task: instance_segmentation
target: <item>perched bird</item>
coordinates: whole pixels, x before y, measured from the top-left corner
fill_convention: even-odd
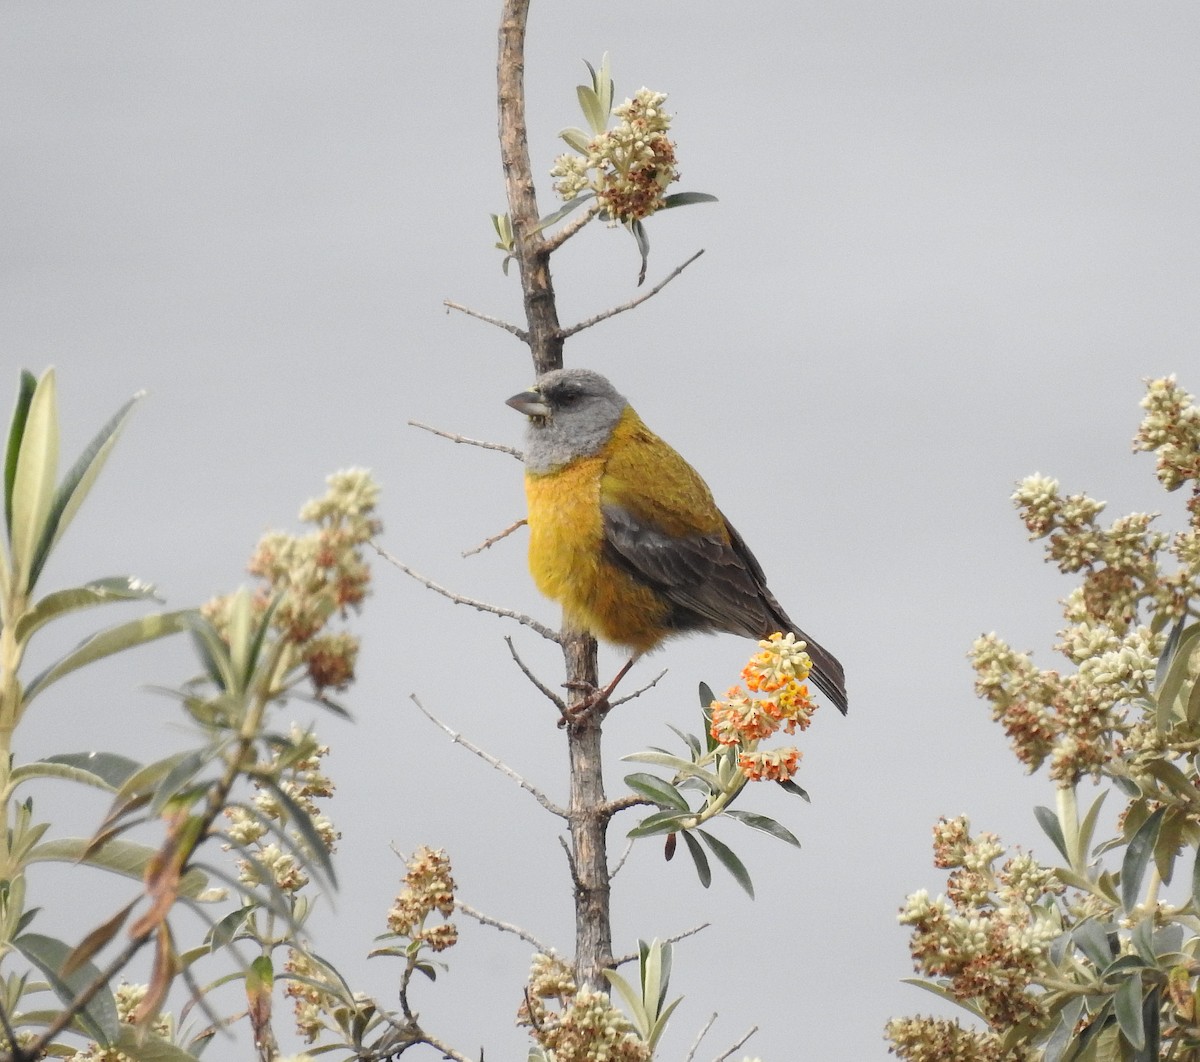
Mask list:
[[[789,631],[805,641],[813,664],[810,678],[842,712],[848,710],[843,669],[839,661],[792,622],[767,587],[763,570],[736,530],[722,514],[702,478],[674,449],[647,428],[625,398],[601,374],[578,367],[547,372],[533,388],[509,398],[507,404],[529,417],[525,456],[530,568],[539,590],[563,606],[566,621],[604,641],[629,648],[636,655],[652,650],[668,638],[692,632],[728,632],[755,639]]]

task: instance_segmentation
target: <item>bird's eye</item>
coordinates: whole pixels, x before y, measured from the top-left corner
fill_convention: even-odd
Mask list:
[[[569,406],[574,404],[581,397],[579,393],[574,391],[567,391],[560,395],[558,403],[562,406]]]

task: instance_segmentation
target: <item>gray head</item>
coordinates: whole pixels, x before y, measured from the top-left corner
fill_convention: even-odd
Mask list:
[[[568,368],[549,372],[541,376],[534,387],[509,399],[506,403],[529,417],[526,439],[525,463],[528,471],[542,474],[561,467],[577,457],[594,455],[607,441],[629,403],[601,374],[586,369]]]

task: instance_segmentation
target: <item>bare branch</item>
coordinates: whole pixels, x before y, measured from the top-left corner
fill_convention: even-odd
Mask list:
[[[629,793],[607,802],[600,810],[601,815],[609,819],[621,811],[640,806],[655,806],[652,800],[633,793]]]
[[[567,714],[566,702],[553,691],[542,683],[524,663],[518,655],[511,637],[505,635],[505,640],[512,656],[517,665],[530,682],[548,699],[556,706],[564,718]]]
[[[478,910],[458,899],[455,899],[455,907],[484,925],[492,927],[504,932],[512,933],[531,945],[540,953],[548,955],[553,953],[553,949],[542,942],[521,927],[508,923],[500,921]]]
[[[528,333],[513,324],[475,310],[450,300],[444,300],[443,304],[449,310],[454,310],[498,327],[514,335],[523,342],[528,342]]]
[[[633,700],[654,687],[667,675],[669,669],[663,669],[659,674],[648,683],[629,694],[610,703],[610,710],[620,705]]]
[[[725,1052],[713,1060],[713,1062],[724,1062],[729,1058],[749,1040],[758,1030],[758,1026],[754,1025],[744,1035]]]
[[[673,944],[697,934],[710,927],[711,923],[705,922],[681,933],[666,939],[664,943]],[[614,959],[614,966],[620,966],[636,960],[639,956],[635,954],[628,954]],[[745,1041],[745,1037],[735,1048]],[[754,1030],[746,1035],[746,1039],[750,1035]]]
[[[506,453],[521,461],[525,458],[522,450],[503,444],[476,439],[445,431],[415,420],[408,420],[407,424],[459,444],[465,444]]]
[[[629,838],[617,862],[610,872],[610,882],[620,872],[633,849],[634,843],[634,838]]]
[[[502,531],[495,535],[488,538],[480,545],[462,553],[463,558],[478,554],[489,548],[528,523],[527,518],[523,518],[510,525]]]
[[[676,268],[653,288],[624,304],[612,308],[567,328],[559,330],[559,336],[565,339],[606,319],[635,308],[659,292],[705,252],[701,249]]]
[[[598,202],[593,202],[586,211],[565,225],[551,236],[544,240],[543,248],[548,253],[555,251],[590,222],[600,212],[600,206]]]
[[[695,1055],[703,1039],[715,1022],[718,1014],[714,1012],[699,1032],[683,1062],[694,1062]]]
[[[456,594],[406,565],[372,540],[370,544],[380,556],[410,577],[455,603],[469,606],[483,612],[514,620],[534,630],[543,637],[558,644],[562,643],[560,634],[535,620],[528,615]]]
[[[582,888],[574,855],[570,846],[564,837],[561,834],[558,839],[566,855],[569,869],[574,886],[577,892]]]
[[[459,744],[511,779],[528,792],[548,811],[557,816],[564,819],[568,817],[568,812],[553,802],[539,789],[510,767],[477,746],[430,713],[423,705],[415,694],[411,694],[410,699],[427,718],[446,733],[454,743]]]

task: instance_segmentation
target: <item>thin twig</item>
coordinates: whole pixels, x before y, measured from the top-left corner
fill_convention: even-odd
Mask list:
[[[659,674],[648,683],[627,695],[620,698],[610,703],[610,710],[622,704],[635,699],[656,686],[668,673],[668,669],[663,669]]]
[[[507,445],[484,440],[480,440],[449,432],[415,420],[408,420],[408,425],[428,432],[458,444],[465,444],[509,454],[521,462],[525,459],[522,450]]]
[[[552,954],[553,950],[521,927],[498,920],[474,908],[470,905],[456,898],[454,906],[465,914],[481,923],[504,932],[512,933],[531,945],[539,952],[547,955]]]
[[[511,779],[528,792],[548,811],[557,816],[566,819],[568,815],[567,811],[553,802],[539,789],[510,767],[474,744],[469,740],[430,713],[423,705],[416,694],[410,694],[410,699],[427,718],[446,733],[454,743],[459,744]]]
[[[610,881],[615,878],[623,867],[629,855],[633,851],[634,842],[634,838],[629,838],[617,862],[610,872]]]
[[[443,304],[449,310],[454,310],[498,327],[512,334],[523,342],[528,342],[528,333],[524,330],[515,325],[498,318],[480,312],[450,300],[444,300]]]
[[[505,636],[505,641],[516,664],[529,681],[547,698],[555,705],[564,717],[567,713],[566,702],[553,691],[542,683],[523,662],[516,651],[511,636]]]
[[[611,818],[621,811],[640,806],[653,806],[654,802],[647,798],[634,793],[630,793],[606,802],[600,810],[600,814],[606,818]]]
[[[593,202],[584,213],[578,215],[551,236],[545,238],[543,246],[547,253],[552,253],[589,223],[599,212],[601,208],[598,202]]]
[[[713,1062],[723,1062],[735,1053],[740,1048],[757,1032],[759,1027],[756,1025],[750,1028],[744,1035],[725,1052],[713,1060]]]
[[[0,1023],[2,1023],[11,1051],[15,1053],[19,1050],[17,1036],[10,1022],[6,1009],[0,1004]]]
[[[666,939],[663,943],[668,944],[673,944],[697,934],[710,927],[711,923],[705,922],[681,933]],[[618,967],[638,959],[638,954],[628,954],[614,959],[614,966]]]
[[[559,633],[547,627],[525,614],[457,594],[449,590],[406,565],[380,546],[372,539],[369,543],[379,555],[410,577],[457,604],[463,604],[483,612],[514,620],[534,630],[548,640],[561,645],[561,637]]]
[[[573,884],[577,892],[582,888],[573,852],[565,837],[560,835],[558,839],[566,855],[569,869]]]
[[[715,1022],[718,1014],[714,1012],[704,1026],[700,1030],[683,1062],[694,1062],[695,1055],[703,1039]]]
[[[701,249],[676,268],[653,288],[624,304],[612,308],[567,328],[559,330],[559,336],[564,339],[573,335],[602,321],[634,308],[660,292],[665,286],[678,276],[691,264],[705,252]]]
[[[465,551],[461,554],[463,558],[479,554],[528,523],[527,518],[521,518],[497,534],[486,539],[478,546]]]

